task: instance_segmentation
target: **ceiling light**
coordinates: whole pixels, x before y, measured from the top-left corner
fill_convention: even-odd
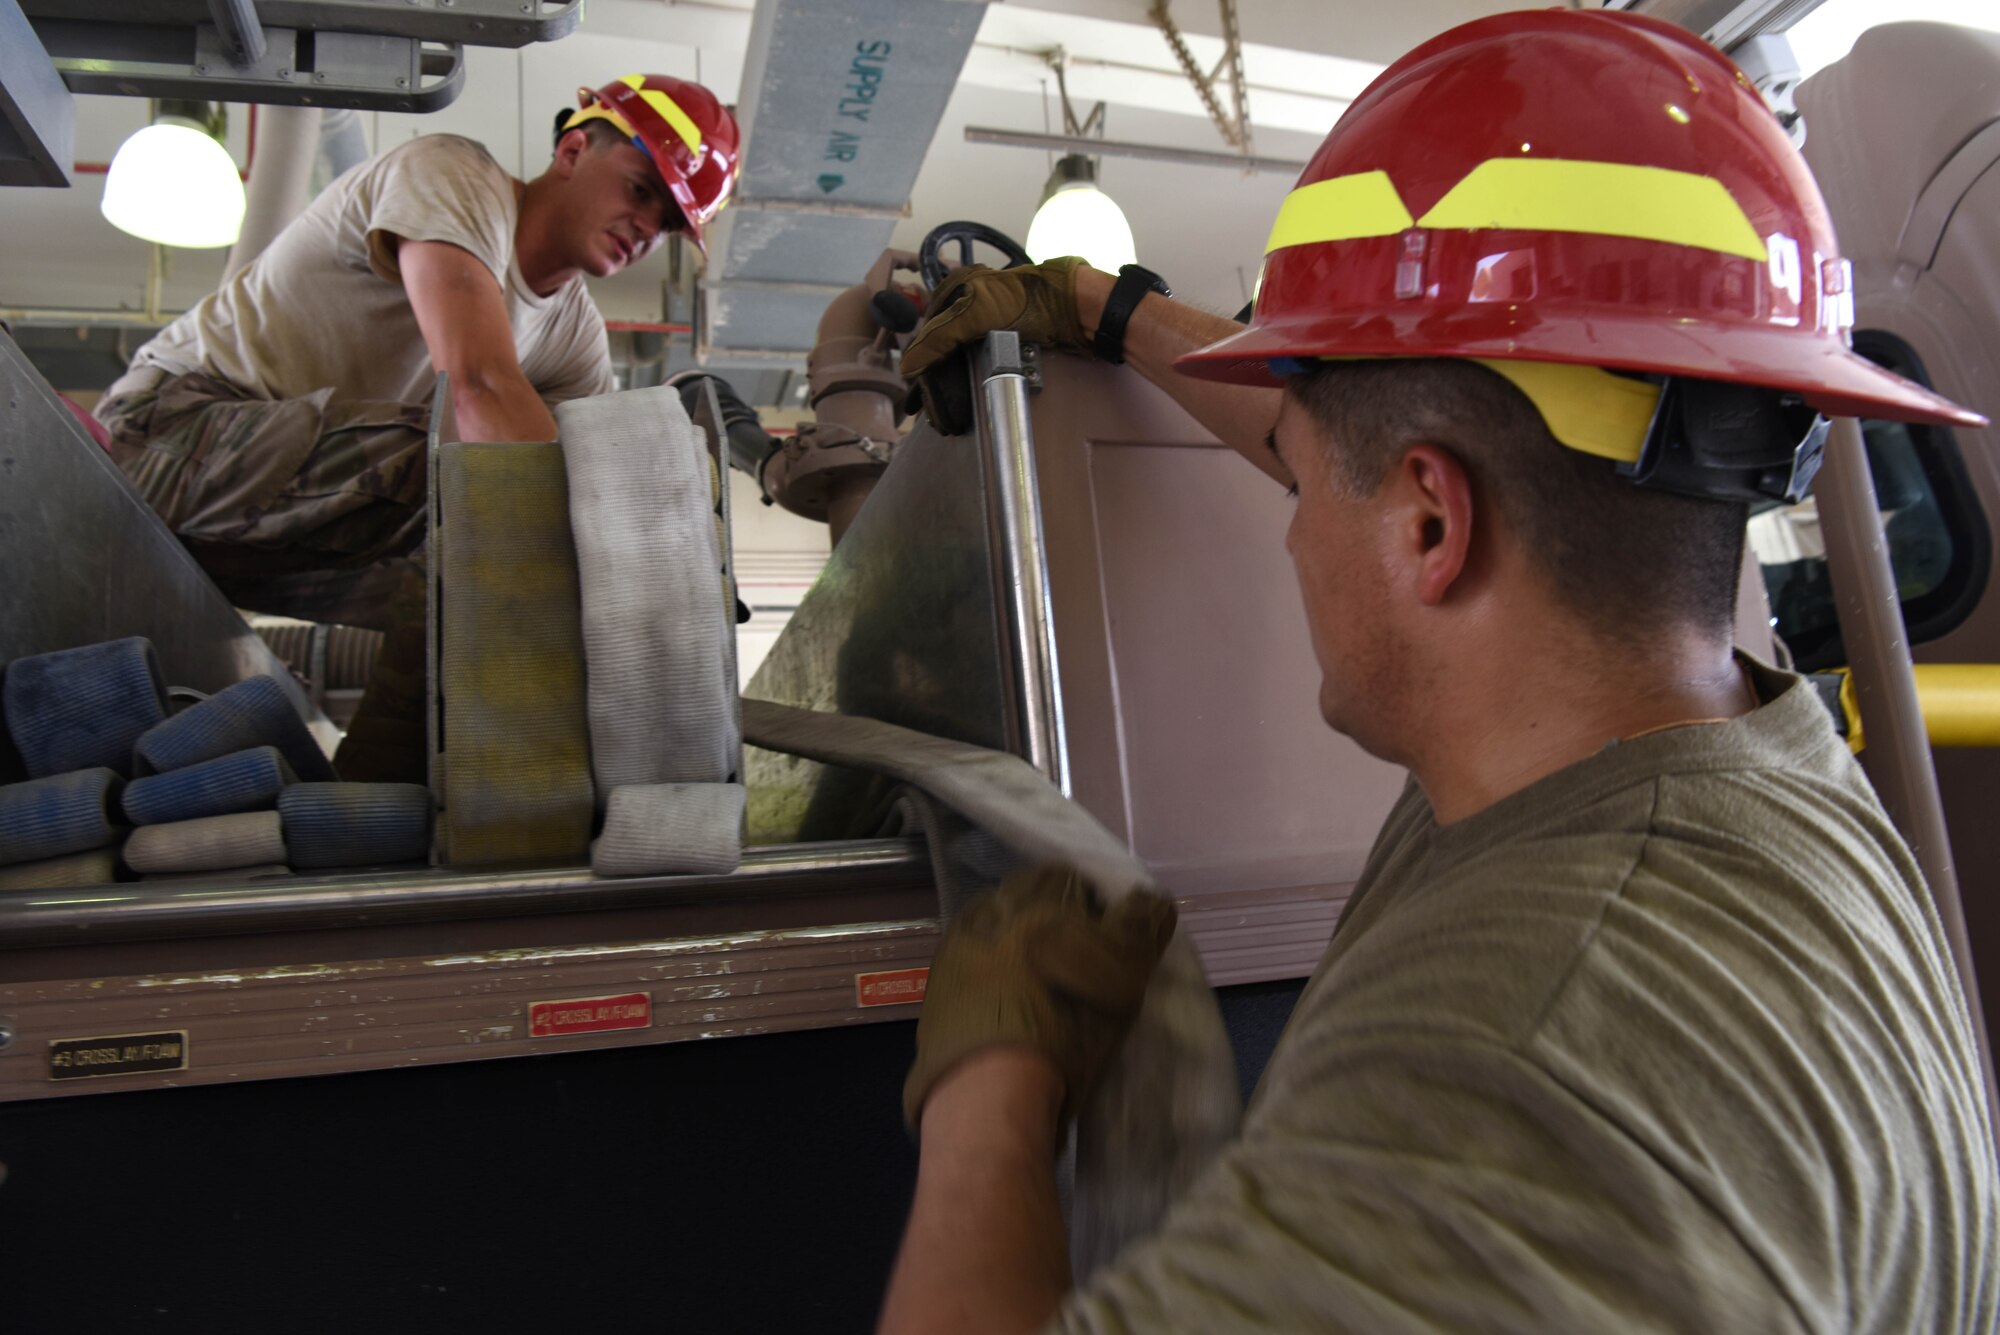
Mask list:
[[[1117,204],[1097,187],[1094,163],[1084,154],[1072,153],[1060,159],[1050,177],[1042,201],[1028,231],[1025,248],[1036,263],[1063,256],[1080,255],[1095,268],[1111,274],[1136,261],[1136,247],[1130,226]]]
[[[133,134],[115,153],[106,176],[101,212],[115,227],[141,239],[179,248],[216,248],[233,244],[238,238],[245,209],[245,194],[238,168],[219,138],[226,124],[221,108],[206,102],[169,100],[158,103],[153,123]]]

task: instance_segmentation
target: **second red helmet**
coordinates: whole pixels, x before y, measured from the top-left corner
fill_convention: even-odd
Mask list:
[[[1823,201],[1807,166],[1747,79],[1718,51],[1676,26],[1621,11],[1556,9],[1495,15],[1448,31],[1390,65],[1343,114],[1282,206],[1272,232],[1250,328],[1181,359],[1180,370],[1204,378],[1271,383],[1287,363],[1345,357],[1442,357],[1566,363],[1791,390],[1825,413],[1976,426],[1985,419],[1875,365],[1851,350],[1852,284]]]

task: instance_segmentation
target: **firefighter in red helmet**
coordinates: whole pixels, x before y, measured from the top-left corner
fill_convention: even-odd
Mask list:
[[[663,75],[631,75],[597,90],[579,89],[579,109],[558,116],[557,144],[568,131],[602,119],[647,156],[674,201],[678,216],[670,222],[670,229],[685,232],[696,246],[705,250],[702,230],[726,207],[740,173],[740,129],[732,113],[704,86]]]
[[[553,440],[553,404],[615,388],[604,323],[584,282],[641,262],[675,230],[694,240],[727,200],[737,173],[738,130],[732,114],[701,86],[652,74],[612,82],[563,114],[548,169],[528,182],[514,179],[479,143],[454,135],[425,135],[395,146],[339,176],[261,253],[143,347],[97,407],[115,461],[238,607],[405,633],[386,647],[370,692],[337,760],[344,777],[423,780],[421,698],[425,444],[432,393],[440,373],[449,377],[457,430],[465,440]]]
[[[883,1330],[1990,1331],[2000,1290],[2000,1185],[1977,1039],[1936,911],[1918,870],[1809,685],[1732,649],[1747,508],[1806,494],[1831,413],[1953,425],[1985,419],[1852,354],[1850,283],[1815,182],[1756,92],[1724,57],[1679,28],[1625,12],[1554,10],[1485,17],[1399,59],[1347,110],[1279,211],[1248,328],[1174,304],[1144,270],[1102,276],[1073,260],[948,279],[904,364],[919,379],[994,323],[1136,366],[1298,497],[1286,535],[1321,669],[1325,721],[1411,772],[1231,1144],[1145,1238],[1093,1275],[1069,1275],[1052,1171],[1066,1110],[1089,1092],[1165,939],[1045,874],[1005,885],[973,931],[951,930],[939,948],[905,1101],[922,1149],[916,1200],[883,1315]],[[1049,960],[1092,959],[1087,992],[1061,981]]]

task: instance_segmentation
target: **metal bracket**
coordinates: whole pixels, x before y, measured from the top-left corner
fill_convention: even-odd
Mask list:
[[[0,0],[0,185],[69,186],[74,137],[74,102],[39,40],[14,0]]]
[[[515,48],[565,37],[577,28],[582,18],[582,0],[255,0],[255,14],[265,28],[280,27],[321,33],[340,32],[407,38],[425,42]],[[132,0],[21,0],[22,9],[34,19],[64,19],[125,29],[143,24],[185,29],[212,22],[211,0],[148,0],[136,6]]]
[[[54,66],[71,92],[120,96],[187,97],[208,100],[424,113],[438,110],[454,101],[463,86],[465,65],[459,45],[431,46],[416,38],[266,27],[264,56],[249,65],[232,63],[230,42],[216,26],[204,22],[187,29],[149,25],[109,26],[81,19],[35,19],[35,32],[48,49]]]
[[[224,37],[231,62],[239,64],[254,64],[266,53],[266,41],[262,24],[251,0],[208,0],[211,17]]]
[[[1021,367],[1023,376],[1031,393],[1039,392],[1043,385],[1041,365],[1042,347],[1036,344],[1024,344],[1021,349]]]

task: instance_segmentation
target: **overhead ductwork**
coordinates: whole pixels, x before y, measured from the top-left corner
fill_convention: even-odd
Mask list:
[[[698,359],[721,364],[804,361],[826,305],[859,278],[888,246],[982,21],[986,5],[955,0],[760,0],[753,18],[739,114],[747,139],[740,193],[711,230],[708,264],[696,305],[695,338]]]

